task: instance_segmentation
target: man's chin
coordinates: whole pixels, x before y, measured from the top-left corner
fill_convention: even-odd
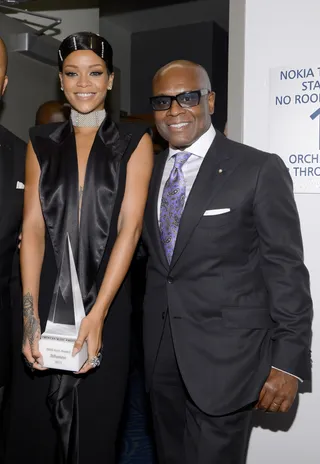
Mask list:
[[[184,149],[192,145],[193,141],[188,137],[189,138],[183,137],[172,137],[169,139],[169,143],[171,147],[180,149]]]

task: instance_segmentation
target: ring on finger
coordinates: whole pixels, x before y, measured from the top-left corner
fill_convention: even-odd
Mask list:
[[[278,412],[280,405],[276,403],[273,402],[273,404],[272,402],[269,408],[270,409],[265,411],[272,413]]]
[[[90,361],[89,362],[90,365],[94,368],[99,367],[101,363],[102,357],[102,355],[100,351],[96,356],[92,357]]]
[[[273,402],[272,401],[272,405],[277,406],[275,407],[280,407],[281,405],[277,403]]]

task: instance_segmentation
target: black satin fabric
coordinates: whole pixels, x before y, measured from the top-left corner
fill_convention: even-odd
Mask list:
[[[90,311],[97,297],[96,277],[108,240],[112,215],[117,193],[121,160],[133,134],[127,133],[121,136],[114,122],[107,118],[97,132],[88,160],[85,179],[81,211],[79,225],[79,195],[78,166],[74,131],[70,120],[59,126],[48,136],[43,136],[31,131],[30,136],[41,167],[40,190],[40,201],[48,233],[51,239],[61,283],[60,288],[62,297],[67,300],[70,296],[70,280],[67,272],[62,265],[62,259],[68,233],[69,235],[78,273],[86,314]],[[86,380],[75,375],[58,372],[52,376],[48,398],[48,404],[60,432],[61,452],[60,462],[64,464],[75,464],[79,463],[78,446],[79,435],[78,412],[78,399],[77,388],[80,382]]]

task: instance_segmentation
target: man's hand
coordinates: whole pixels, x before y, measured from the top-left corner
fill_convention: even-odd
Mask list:
[[[266,412],[287,412],[293,404],[298,391],[298,379],[291,375],[273,368],[272,368],[268,377],[260,393],[259,400],[254,409],[264,410]]]

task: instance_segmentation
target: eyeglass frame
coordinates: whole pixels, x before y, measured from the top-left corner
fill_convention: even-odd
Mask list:
[[[174,96],[168,95],[160,95],[149,97],[149,100],[152,107],[153,111],[168,111],[172,106],[173,101],[176,101],[180,107],[185,109],[187,108],[191,108],[199,105],[202,96],[209,95],[212,91],[208,89],[196,89],[198,90],[194,90],[182,92]],[[198,103],[194,105],[190,106],[183,106],[179,103],[178,98],[178,96],[191,94],[192,93],[196,93],[198,96]],[[155,98],[159,98],[163,97],[170,98],[170,104],[168,108],[159,109],[155,109],[153,106],[152,102]]]

